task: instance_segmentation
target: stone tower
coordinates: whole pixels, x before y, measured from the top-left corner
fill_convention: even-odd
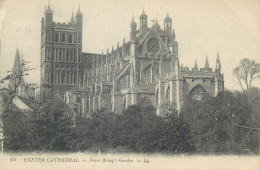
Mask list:
[[[53,97],[57,93],[64,94],[64,92],[73,88],[82,88],[82,66],[81,62],[82,46],[82,14],[79,7],[76,14],[76,18],[74,18],[74,14],[72,14],[71,21],[67,23],[55,23],[53,20],[53,12],[50,7],[49,3],[44,16],[41,21],[41,80],[40,85],[41,95],[42,99],[47,99]]]

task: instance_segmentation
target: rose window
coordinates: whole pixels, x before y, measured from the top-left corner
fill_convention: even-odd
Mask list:
[[[153,38],[149,40],[147,44],[147,48],[150,53],[158,53],[160,49],[160,45],[158,41],[154,38]]]

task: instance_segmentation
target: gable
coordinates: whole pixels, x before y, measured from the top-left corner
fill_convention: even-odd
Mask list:
[[[169,50],[167,46],[164,42],[160,35],[160,34],[154,27],[143,36],[139,38],[138,52],[141,53],[145,53],[150,54],[150,52],[147,47],[148,47],[147,45],[149,42],[149,40],[153,39],[157,40],[160,46],[158,53],[160,53],[169,54]]]

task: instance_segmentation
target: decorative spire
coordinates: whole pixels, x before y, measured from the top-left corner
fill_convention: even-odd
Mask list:
[[[134,16],[134,15],[133,13],[132,19],[132,23],[135,23]]]
[[[198,70],[197,60],[195,59],[194,69],[197,70]]]
[[[171,17],[170,17],[168,12],[167,11],[167,15],[164,20],[165,22],[169,22],[172,21]]]
[[[160,24],[159,26],[157,18],[156,16],[155,25],[154,24],[155,28],[160,29]]]
[[[168,11],[167,14],[166,18],[170,18]]]
[[[147,15],[145,13],[144,8],[143,11],[140,17],[140,18],[145,19],[147,19]]]
[[[52,14],[53,12],[50,7],[50,1],[48,1],[48,6],[46,10],[45,8],[45,13]]]
[[[81,16],[82,15],[80,10],[80,6],[79,4],[78,9],[76,16]]]
[[[75,23],[74,12],[72,12],[71,23]]]
[[[118,41],[117,48],[118,50],[119,48],[119,43]]]
[[[220,61],[219,54],[218,52],[217,55],[217,61]]]
[[[136,29],[136,25],[137,25],[134,19],[134,15],[133,15],[131,23],[131,30],[135,30]]]
[[[206,56],[205,66],[204,67],[206,71],[209,67],[208,57]]]
[[[221,73],[221,65],[219,55],[219,53],[217,53],[216,66],[215,71]]]
[[[16,53],[13,65],[12,72],[17,75],[19,75],[21,72],[21,66],[22,68],[21,63],[21,61],[19,51],[17,46],[17,48]]]
[[[50,1],[48,1],[48,5],[47,10],[51,10],[50,5]]]
[[[144,8],[143,7],[143,11],[142,15],[146,15],[145,12]]]
[[[18,46],[17,44],[16,56],[17,57],[18,56],[19,58],[19,51]]]
[[[177,39],[176,38],[175,34],[175,30],[173,28],[172,35],[173,40]]]

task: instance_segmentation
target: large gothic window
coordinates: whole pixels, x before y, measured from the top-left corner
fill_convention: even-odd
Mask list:
[[[152,72],[153,76],[152,74],[153,78],[152,76],[153,80],[152,80],[154,83],[157,78],[159,74],[159,64],[156,62],[154,62],[152,70]]]
[[[194,87],[191,91],[189,95],[192,99],[198,100],[202,100],[204,95],[206,94],[205,90],[199,85],[198,85]]]
[[[129,74],[124,75],[121,79],[120,77],[119,83],[119,87],[120,85],[119,89],[124,90],[124,89],[128,89],[129,87]]]
[[[144,70],[144,82],[150,82],[151,78],[151,65],[147,66]]]

